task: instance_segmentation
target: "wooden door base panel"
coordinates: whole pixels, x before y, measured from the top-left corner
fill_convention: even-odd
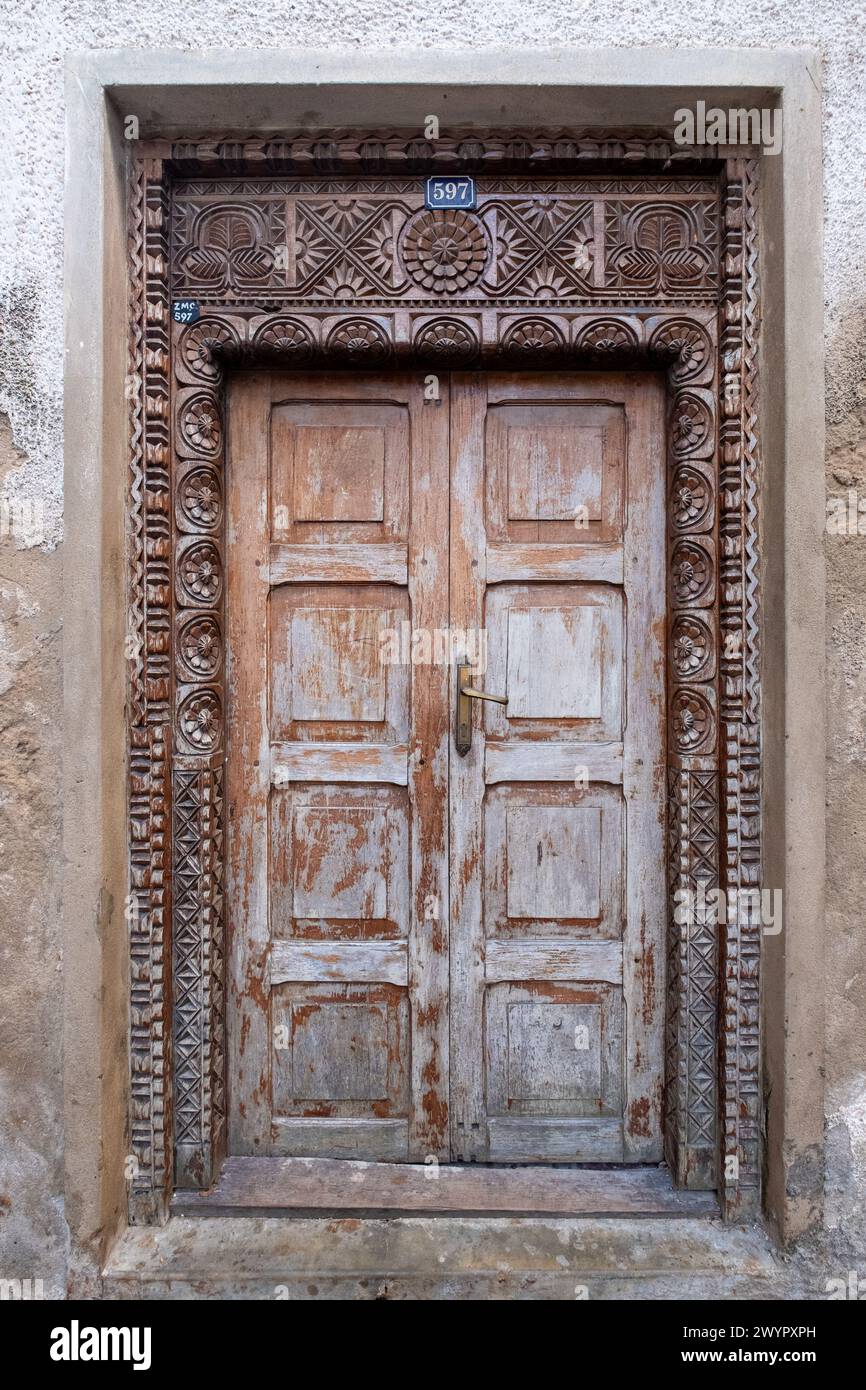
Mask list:
[[[651,1166],[626,1169],[513,1167],[392,1164],[331,1159],[233,1157],[226,1160],[216,1185],[205,1191],[178,1191],[170,1208],[175,1215],[226,1215],[234,1213],[353,1214],[430,1215],[434,1214],[550,1216],[719,1216],[719,1207],[715,1192],[674,1190],[667,1168]]]

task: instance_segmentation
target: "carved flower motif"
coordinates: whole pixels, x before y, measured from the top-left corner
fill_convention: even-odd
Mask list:
[[[426,325],[420,332],[416,340],[416,348],[420,355],[447,359],[470,360],[476,356],[478,349],[477,339],[468,326],[454,320],[440,320]]]
[[[361,358],[370,362],[376,362],[386,357],[389,351],[389,344],[382,330],[374,323],[363,320],[352,320],[335,328],[329,337],[328,346],[337,354],[353,358]]]
[[[183,703],[179,712],[179,721],[183,735],[194,747],[202,751],[210,751],[215,747],[220,737],[221,725],[221,708],[219,700],[213,691],[204,691],[190,696]]]
[[[703,518],[709,509],[710,497],[708,485],[701,475],[692,469],[681,469],[674,479],[672,499],[672,512],[676,524],[681,527],[692,525]]]
[[[709,422],[707,410],[702,401],[695,396],[684,393],[675,400],[672,421],[673,445],[675,452],[682,454],[693,452],[702,445],[708,436]]]
[[[542,320],[531,319],[522,321],[508,330],[502,344],[503,351],[517,355],[536,357],[552,356],[564,353],[565,345],[561,335],[555,328]]]
[[[219,480],[211,468],[197,468],[190,473],[183,482],[181,490],[181,505],[186,518],[194,524],[203,527],[213,526],[219,521],[222,511],[222,501]]]
[[[296,205],[294,251],[297,285],[309,289],[317,273],[333,254],[335,245],[330,238],[324,235],[318,223],[311,221],[303,204]],[[342,218],[336,218],[332,215],[337,211],[337,206],[329,203],[321,205],[329,214],[324,218],[335,230],[338,241],[343,241],[351,228],[341,226]]]
[[[181,339],[180,350],[183,361],[192,374],[210,380],[216,380],[220,373],[219,365],[215,360],[215,353],[220,352],[224,354],[229,350],[236,350],[238,346],[237,336],[228,326],[215,319],[203,318],[186,329]]]
[[[564,298],[573,293],[568,279],[557,263],[545,258],[535,267],[522,283],[521,291],[536,299],[544,300]]]
[[[577,348],[590,352],[593,356],[626,356],[637,351],[638,341],[636,333],[629,326],[611,319],[592,322],[578,334]]]
[[[339,242],[345,242],[357,228],[378,210],[375,200],[357,197],[354,193],[336,196],[316,205],[314,209],[316,215],[331,228]],[[340,154],[338,146],[332,146],[332,157],[339,160]]]
[[[181,654],[186,666],[200,678],[208,678],[214,675],[219,666],[222,652],[222,641],[220,629],[216,619],[210,616],[204,616],[186,625],[183,630],[180,641]]]
[[[537,232],[542,236],[549,237],[571,213],[571,207],[564,203],[562,196],[548,195],[537,195],[519,204],[519,210],[524,220]]]
[[[408,225],[403,244],[403,257],[407,272],[415,282],[433,293],[454,293],[471,285],[480,277],[486,263],[488,251],[486,234],[478,217],[467,211],[425,210],[412,218]]]
[[[222,426],[218,408],[215,402],[206,397],[196,397],[184,410],[181,417],[181,432],[189,445],[206,453],[215,453],[220,449],[222,438]]]
[[[577,227],[570,232],[558,243],[557,250],[564,254],[569,262],[584,281],[588,280],[592,267],[595,247],[595,243],[590,231],[591,225],[591,220],[587,227]]]
[[[699,621],[690,617],[681,617],[675,623],[672,634],[673,663],[679,676],[684,679],[694,676],[706,664],[710,650],[709,633],[705,626]]]
[[[295,362],[308,359],[312,354],[314,345],[311,334],[303,324],[293,320],[278,320],[265,325],[255,334],[255,347],[266,352],[283,355],[290,358]]]
[[[219,555],[215,546],[208,541],[193,546],[184,554],[181,564],[181,575],[184,588],[193,600],[204,603],[213,603],[221,592],[222,576]]]
[[[607,334],[600,334],[591,341],[587,340],[587,346],[591,346],[599,354],[614,354],[627,345],[625,337],[614,332]]]
[[[672,362],[671,374],[676,382],[684,381],[700,374],[710,357],[711,346],[706,332],[696,324],[685,319],[674,319],[663,323],[652,335],[649,346],[651,353]]]
[[[317,288],[325,298],[340,300],[358,300],[369,292],[368,282],[363,275],[348,259],[344,258],[334,266],[326,276],[322,277]]]
[[[507,281],[530,257],[535,248],[535,243],[526,235],[522,225],[514,223],[505,215],[500,215],[497,220],[496,257],[498,280],[500,285]]]
[[[681,691],[674,697],[672,716],[674,736],[678,746],[683,751],[690,751],[703,742],[711,725],[711,714],[705,699],[696,693],[688,691]]]
[[[706,551],[695,545],[682,545],[677,547],[674,553],[672,566],[675,594],[678,601],[684,603],[702,595],[710,584],[710,568]]]

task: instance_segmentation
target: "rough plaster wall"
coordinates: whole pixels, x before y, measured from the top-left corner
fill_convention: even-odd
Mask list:
[[[866,1219],[866,961],[863,898],[866,839],[866,515],[857,516],[858,535],[829,535],[827,539],[828,581],[828,686],[829,708],[828,784],[827,1049],[828,1081],[827,1224],[842,1241],[849,1229],[865,1230]],[[847,362],[848,382],[837,411],[828,420],[828,496],[850,506],[851,496],[866,497],[866,383],[862,369],[855,375]],[[866,265],[861,255],[859,279],[852,281],[851,303],[863,316]]]
[[[15,616],[0,631],[0,734],[10,745],[16,770],[4,776],[2,812],[3,959],[15,961],[16,982],[32,1006],[11,1020],[15,1046],[6,1055],[7,1085],[35,1096],[13,1149],[10,1200],[30,1213],[3,1221],[55,1277],[60,1239],[57,1211],[60,1106],[57,1032],[47,1018],[57,990],[59,827],[56,731],[59,725],[59,661],[56,548],[62,536],[61,487],[63,59],[66,52],[103,48],[309,47],[358,49],[503,47],[576,48],[611,45],[816,46],[824,56],[826,183],[825,279],[830,491],[866,486],[866,315],[864,311],[866,84],[863,79],[864,11],[854,0],[733,0],[721,11],[716,0],[646,0],[631,9],[614,0],[499,0],[407,0],[382,6],[369,0],[244,0],[243,5],[215,0],[114,0],[0,0],[0,188],[0,407],[11,427],[0,464],[4,519],[38,503],[45,536],[2,540],[3,600]],[[855,1217],[866,1223],[866,1072],[862,1044],[866,1014],[866,965],[861,918],[863,824],[866,820],[866,660],[863,655],[866,537],[829,541],[831,729],[830,761],[828,1018],[829,1222],[848,1232]]]
[[[0,543],[0,906],[0,998],[0,1117],[0,1278],[42,1278],[45,1293],[61,1294],[65,1285],[65,1261],[60,1074],[62,1061],[58,1008],[61,962],[58,924],[60,907],[60,697],[61,594],[60,553],[38,548],[16,549],[11,537]],[[24,467],[12,444],[8,421],[0,415],[0,481]]]

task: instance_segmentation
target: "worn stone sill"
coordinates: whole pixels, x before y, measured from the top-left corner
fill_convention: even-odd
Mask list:
[[[710,1218],[613,1218],[465,1217],[325,1218],[172,1216],[164,1227],[128,1227],[113,1249],[101,1279],[101,1297],[119,1299],[504,1299],[771,1299],[821,1296],[779,1256],[762,1226],[732,1227]]]

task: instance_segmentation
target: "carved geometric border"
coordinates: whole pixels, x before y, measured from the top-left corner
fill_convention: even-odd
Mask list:
[[[761,928],[735,918],[722,930],[693,914],[681,925],[673,915],[676,890],[756,885],[760,863],[757,341],[758,320],[756,164],[748,159],[712,167],[722,197],[724,247],[713,246],[721,288],[715,303],[665,302],[658,289],[641,308],[614,304],[470,307],[446,286],[434,305],[303,304],[266,312],[254,293],[208,307],[197,325],[171,324],[169,222],[173,181],[204,170],[236,179],[239,172],[320,173],[327,163],[340,172],[382,172],[402,153],[401,173],[428,169],[432,158],[405,137],[306,141],[277,149],[275,141],[206,146],[181,141],[132,162],[129,220],[130,309],[129,688],[131,936],[131,1221],[163,1220],[173,1186],[203,1186],[212,1181],[225,1150],[223,842],[223,608],[225,579],[222,380],[226,365],[272,360],[289,367],[388,363],[668,367],[668,669],[669,927],[664,1152],[678,1185],[719,1188],[729,1217],[753,1210],[759,1198],[758,968]],[[453,144],[443,163],[498,157],[527,195],[538,173],[586,168],[586,158],[616,172],[616,191],[631,187],[651,204],[668,185],[654,161],[666,147],[655,138],[511,135]],[[238,284],[256,263],[242,234],[227,254],[241,257],[229,276]],[[620,262],[647,285],[643,252]],[[647,243],[664,242],[663,222]],[[532,151],[532,175],[521,163]]]
[[[130,931],[130,1153],[134,1161],[130,1182],[130,1217],[135,1221],[161,1220],[172,1179],[170,1096],[171,1055],[170,938],[171,873],[170,792],[171,742],[171,471],[169,422],[170,398],[167,281],[168,245],[168,190],[160,161],[136,160],[131,176],[128,224],[130,299],[128,386],[130,438],[128,511],[129,577],[127,648],[130,675],[128,697],[130,902],[126,905]]]
[[[353,179],[392,174],[419,174],[460,169],[467,172],[522,176],[530,184],[537,172],[578,174],[583,170],[603,169],[621,177],[707,169],[718,172],[718,157],[712,145],[686,146],[675,142],[670,129],[643,127],[623,130],[562,128],[537,130],[499,128],[441,132],[435,142],[413,132],[383,128],[367,130],[349,129],[242,136],[229,133],[204,139],[196,137],[151,141],[146,149],[154,157],[167,161],[176,176],[345,175]]]
[[[720,457],[721,536],[724,556],[720,597],[722,694],[722,748],[724,884],[729,891],[758,888],[761,876],[761,633],[759,499],[761,464],[758,412],[758,340],[760,324],[760,284],[758,270],[758,163],[744,159],[727,162],[724,204],[724,286],[720,310],[722,363]],[[720,1178],[725,1210],[729,1216],[757,1211],[760,1200],[760,1133],[761,1129],[760,964],[761,926],[752,913],[731,913],[722,940],[722,1000],[720,1050],[722,1172]]]

